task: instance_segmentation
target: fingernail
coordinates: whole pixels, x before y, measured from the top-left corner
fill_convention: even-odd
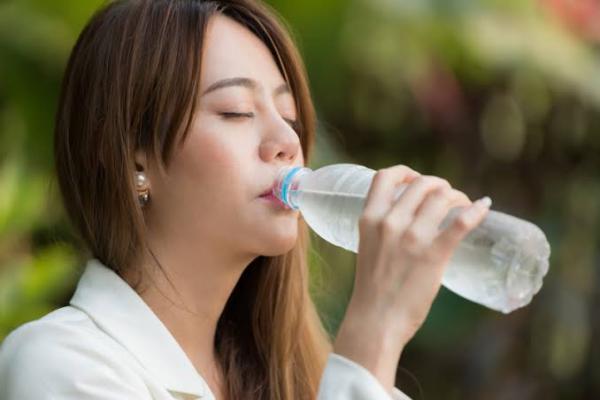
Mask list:
[[[492,202],[491,198],[487,196],[486,196],[479,199],[475,202],[475,205],[480,206],[487,208],[488,208],[491,206]]]

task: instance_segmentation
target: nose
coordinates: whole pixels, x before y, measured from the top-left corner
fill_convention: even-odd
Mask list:
[[[259,151],[261,159],[268,163],[275,159],[290,164],[295,160],[301,150],[300,141],[298,135],[291,126],[278,115],[272,119],[267,128],[267,134],[261,143]]]

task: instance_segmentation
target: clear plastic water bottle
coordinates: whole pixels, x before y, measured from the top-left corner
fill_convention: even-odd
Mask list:
[[[550,246],[543,232],[534,224],[503,213],[490,210],[483,221],[463,239],[453,254],[442,281],[444,286],[467,299],[504,313],[508,313],[528,304],[541,287],[549,266]],[[351,164],[334,164],[314,170],[301,167],[286,167],[280,171],[274,193],[287,207],[298,209],[309,226],[320,236],[331,243],[353,252],[357,253],[359,240],[358,220],[361,215],[372,179],[376,171],[359,165]],[[460,211],[461,207],[452,209],[442,223],[440,229],[447,227]],[[400,195],[406,186],[400,186],[396,198]]]

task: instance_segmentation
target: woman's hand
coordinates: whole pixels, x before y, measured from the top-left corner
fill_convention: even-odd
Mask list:
[[[453,189],[447,181],[433,176],[424,176],[405,166],[394,166],[377,172],[373,179],[359,223],[360,238],[354,287],[351,300],[334,345],[334,351],[359,363],[368,369],[391,391],[399,358],[403,348],[421,326],[440,287],[444,271],[455,249],[465,235],[479,224],[488,212],[490,199],[473,203],[461,192]],[[439,226],[451,209],[458,206],[466,206],[446,229],[440,230]],[[398,185],[407,185],[405,190],[394,203],[394,198]]]

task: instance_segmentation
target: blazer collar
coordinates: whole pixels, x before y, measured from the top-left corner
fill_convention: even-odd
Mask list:
[[[165,326],[141,298],[120,276],[96,259],[92,259],[88,262],[70,303],[88,314],[98,327],[113,338],[132,354],[153,377],[171,391],[202,397],[212,398],[210,390],[185,353]]]

